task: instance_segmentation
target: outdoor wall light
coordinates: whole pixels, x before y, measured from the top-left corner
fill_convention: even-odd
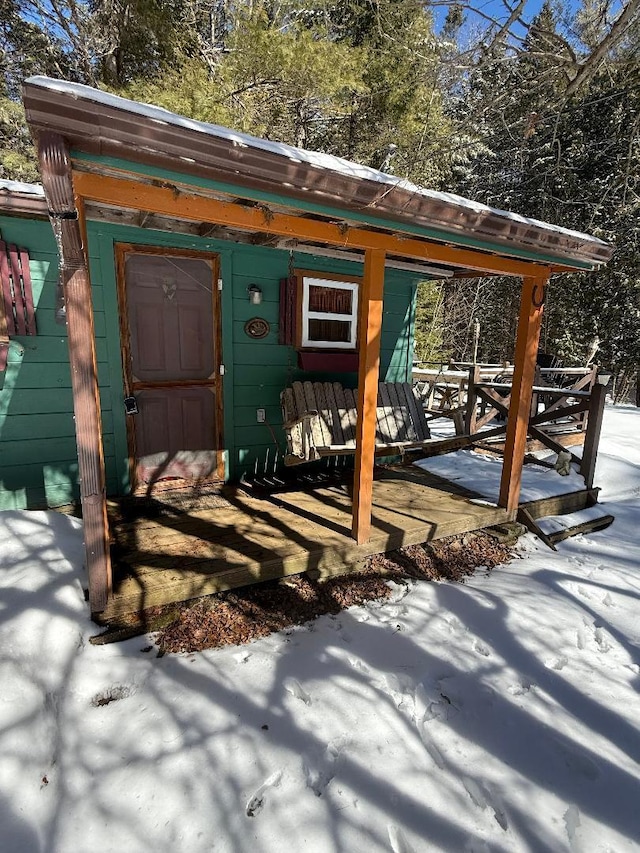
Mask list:
[[[260,287],[255,284],[251,284],[248,288],[249,300],[252,305],[257,305],[261,304],[262,300],[262,291]]]

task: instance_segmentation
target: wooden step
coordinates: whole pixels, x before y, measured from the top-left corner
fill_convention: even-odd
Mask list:
[[[563,515],[548,516],[538,519],[537,524],[553,544],[573,536],[605,529],[614,521],[614,517],[604,511],[602,507],[596,505],[585,509]]]
[[[574,494],[573,499],[562,502],[552,499],[534,502],[530,505],[522,505],[518,512],[518,520],[552,549],[556,550],[556,543],[573,536],[605,529],[614,521],[614,517],[604,511],[602,507],[590,501],[592,489]],[[557,514],[544,514],[545,507],[549,511]]]

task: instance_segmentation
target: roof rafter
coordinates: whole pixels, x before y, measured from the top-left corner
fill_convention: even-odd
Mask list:
[[[116,178],[84,172],[74,172],[74,186],[77,194],[89,201],[126,207],[214,225],[223,225],[253,232],[265,232],[287,238],[307,239],[342,248],[383,250],[397,256],[416,259],[424,262],[449,265],[482,274],[494,274],[523,277],[548,275],[549,266],[437,243],[333,223],[317,221],[297,216],[273,212],[265,207],[246,207],[233,202],[187,193],[175,186],[143,184],[133,178]]]

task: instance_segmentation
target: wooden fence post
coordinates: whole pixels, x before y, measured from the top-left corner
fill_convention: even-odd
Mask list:
[[[538,414],[539,399],[539,395],[534,391],[532,394],[531,399],[530,416],[534,417]],[[534,386],[541,386],[541,375],[539,366],[536,364],[534,376]]]
[[[580,472],[585,480],[585,487],[589,489],[593,487],[598,447],[602,424],[607,387],[596,383],[591,390],[590,404]]]
[[[477,402],[476,385],[480,380],[480,368],[474,364],[469,370],[466,405],[464,431],[465,435],[471,435],[476,432],[477,412]]]
[[[586,389],[591,392],[597,384],[598,366],[594,364],[591,371]],[[588,426],[589,412],[585,412],[577,419],[577,428],[582,431],[586,431]]]

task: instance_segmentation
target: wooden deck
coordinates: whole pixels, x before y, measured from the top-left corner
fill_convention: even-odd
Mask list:
[[[372,536],[366,544],[358,546],[351,536],[351,486],[339,484],[285,492],[262,499],[238,490],[225,492],[218,506],[164,511],[155,517],[142,516],[129,520],[112,522],[114,561],[114,593],[99,621],[108,622],[123,614],[309,570],[325,575],[336,574],[356,566],[368,555],[489,526],[508,520],[507,510],[472,500],[473,494],[419,469],[398,467],[383,471],[374,482]]]

